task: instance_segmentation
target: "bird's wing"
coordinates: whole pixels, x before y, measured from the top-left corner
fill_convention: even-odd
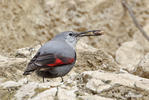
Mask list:
[[[31,72],[32,72],[38,68],[38,67],[39,66],[35,65],[34,61],[35,62],[40,53],[38,51],[36,54],[31,60],[28,64],[27,67],[24,72],[23,75],[29,75],[30,73]]]
[[[39,51],[32,59],[29,63],[26,69],[23,74],[24,75],[28,75],[32,72],[38,69],[38,68],[42,68],[44,69],[48,68],[48,69],[50,68],[59,66],[73,63],[74,62],[75,62],[76,57],[72,58],[62,56],[58,55],[60,56],[50,53],[52,54],[43,54],[41,55]]]
[[[47,67],[45,66],[51,67],[62,66],[60,65],[70,64],[74,62],[75,60],[75,58],[66,57],[58,55],[53,54],[51,53],[52,54],[47,54],[39,55],[36,59],[34,63],[36,63],[34,64],[40,67]]]

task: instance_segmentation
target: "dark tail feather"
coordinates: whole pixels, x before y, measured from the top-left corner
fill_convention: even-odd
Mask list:
[[[39,67],[37,66],[33,63],[31,64],[29,64],[23,74],[24,75],[29,75]]]
[[[30,72],[26,71],[22,74],[25,75],[30,75]]]
[[[38,51],[35,56],[32,58],[27,67],[23,74],[23,75],[27,75],[31,74],[31,72],[35,71],[37,69],[37,65],[34,64],[34,62],[40,53]]]

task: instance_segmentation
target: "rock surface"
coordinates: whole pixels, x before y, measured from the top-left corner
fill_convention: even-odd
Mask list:
[[[81,96],[80,95],[79,100],[115,100],[113,99],[107,98],[95,95],[93,96]]]
[[[139,63],[143,57],[144,55],[144,50],[142,46],[140,45],[135,41],[129,41],[131,42],[126,42],[121,45],[123,46],[119,46],[121,47],[116,51],[116,61],[120,64],[122,68],[130,72],[134,72],[136,69]]]
[[[147,53],[144,57],[144,59],[140,62],[139,66],[141,67],[142,71],[142,72],[144,75],[144,77],[149,78],[149,53]]]
[[[148,52],[140,62],[138,67],[137,68],[137,69],[134,74],[139,74],[137,75],[141,76],[145,78],[149,78],[149,54]]]
[[[84,100],[96,100],[100,99],[107,100],[126,99],[130,98],[137,99],[143,99],[148,100],[145,98],[149,98],[148,94],[149,92],[149,79],[143,78],[129,73],[121,69],[120,71],[120,66],[115,62],[113,57],[101,50],[88,46],[84,43],[80,42],[80,45],[77,46],[78,58],[77,63],[73,69],[68,75],[64,77],[64,83],[60,83],[60,78],[52,79],[48,79],[43,83],[42,84],[42,79],[33,74],[25,78],[22,75],[23,71],[22,69],[17,69],[17,71],[14,76],[12,72],[12,70],[16,70],[16,68],[18,68],[18,64],[22,63],[26,63],[22,60],[22,62],[18,61],[18,59],[26,59],[27,58],[14,58],[0,57],[4,59],[3,62],[7,62],[12,60],[13,58],[13,62],[11,62],[10,66],[6,66],[9,68],[1,81],[0,88],[4,92],[1,92],[2,99],[6,99],[11,98],[18,100],[23,100],[21,99],[28,100],[56,100],[54,99],[61,100],[77,100],[75,99]],[[144,66],[144,68],[147,68],[148,58],[148,53],[142,60],[139,65],[140,66]],[[26,55],[25,51],[29,49],[19,49],[22,54]],[[7,79],[7,77],[11,77],[9,76],[13,75],[13,77]],[[3,95],[7,93],[7,97]],[[86,67],[81,70],[79,70],[83,67]],[[22,68],[25,69],[25,67],[23,68],[24,65],[22,65]],[[23,57],[26,57],[30,55],[26,54],[28,55]],[[7,63],[3,63],[4,66]],[[84,62],[81,64],[82,60]],[[37,49],[34,50],[37,51]]]
[[[140,99],[142,98],[147,100],[148,96],[145,95],[148,93],[149,93],[149,79],[142,78],[128,73],[111,73],[95,71],[88,71],[83,73],[82,74],[84,79],[87,80],[86,88],[87,86],[87,90],[88,89],[94,93],[97,94],[108,97],[112,97],[122,99],[126,99],[131,98],[136,99]],[[144,92],[142,91],[143,89],[144,91]]]

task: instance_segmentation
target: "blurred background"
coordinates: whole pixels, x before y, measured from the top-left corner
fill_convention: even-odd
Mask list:
[[[121,0],[1,0],[0,3],[0,53],[12,52],[16,49],[24,47],[36,45],[41,42],[42,44],[49,40],[54,36],[60,32],[67,31],[79,31],[77,32],[95,29],[99,29],[104,30],[106,34],[101,38],[92,38],[92,37],[84,39],[87,43],[97,48],[102,48],[106,51],[114,56],[117,49],[122,43],[131,40],[135,40],[144,47],[145,51],[149,51],[149,44],[138,30],[133,23],[131,18],[128,14],[123,8],[121,4]],[[128,4],[132,7],[133,11],[139,22],[141,24],[145,31],[149,33],[149,0],[129,0]]]

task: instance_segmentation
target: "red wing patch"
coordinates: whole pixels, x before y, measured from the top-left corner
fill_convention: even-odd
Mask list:
[[[57,58],[56,58],[55,62],[52,64],[46,64],[51,67],[62,65],[66,64],[70,64],[75,61],[74,60],[73,58],[67,58],[66,61],[62,61],[61,59]]]

